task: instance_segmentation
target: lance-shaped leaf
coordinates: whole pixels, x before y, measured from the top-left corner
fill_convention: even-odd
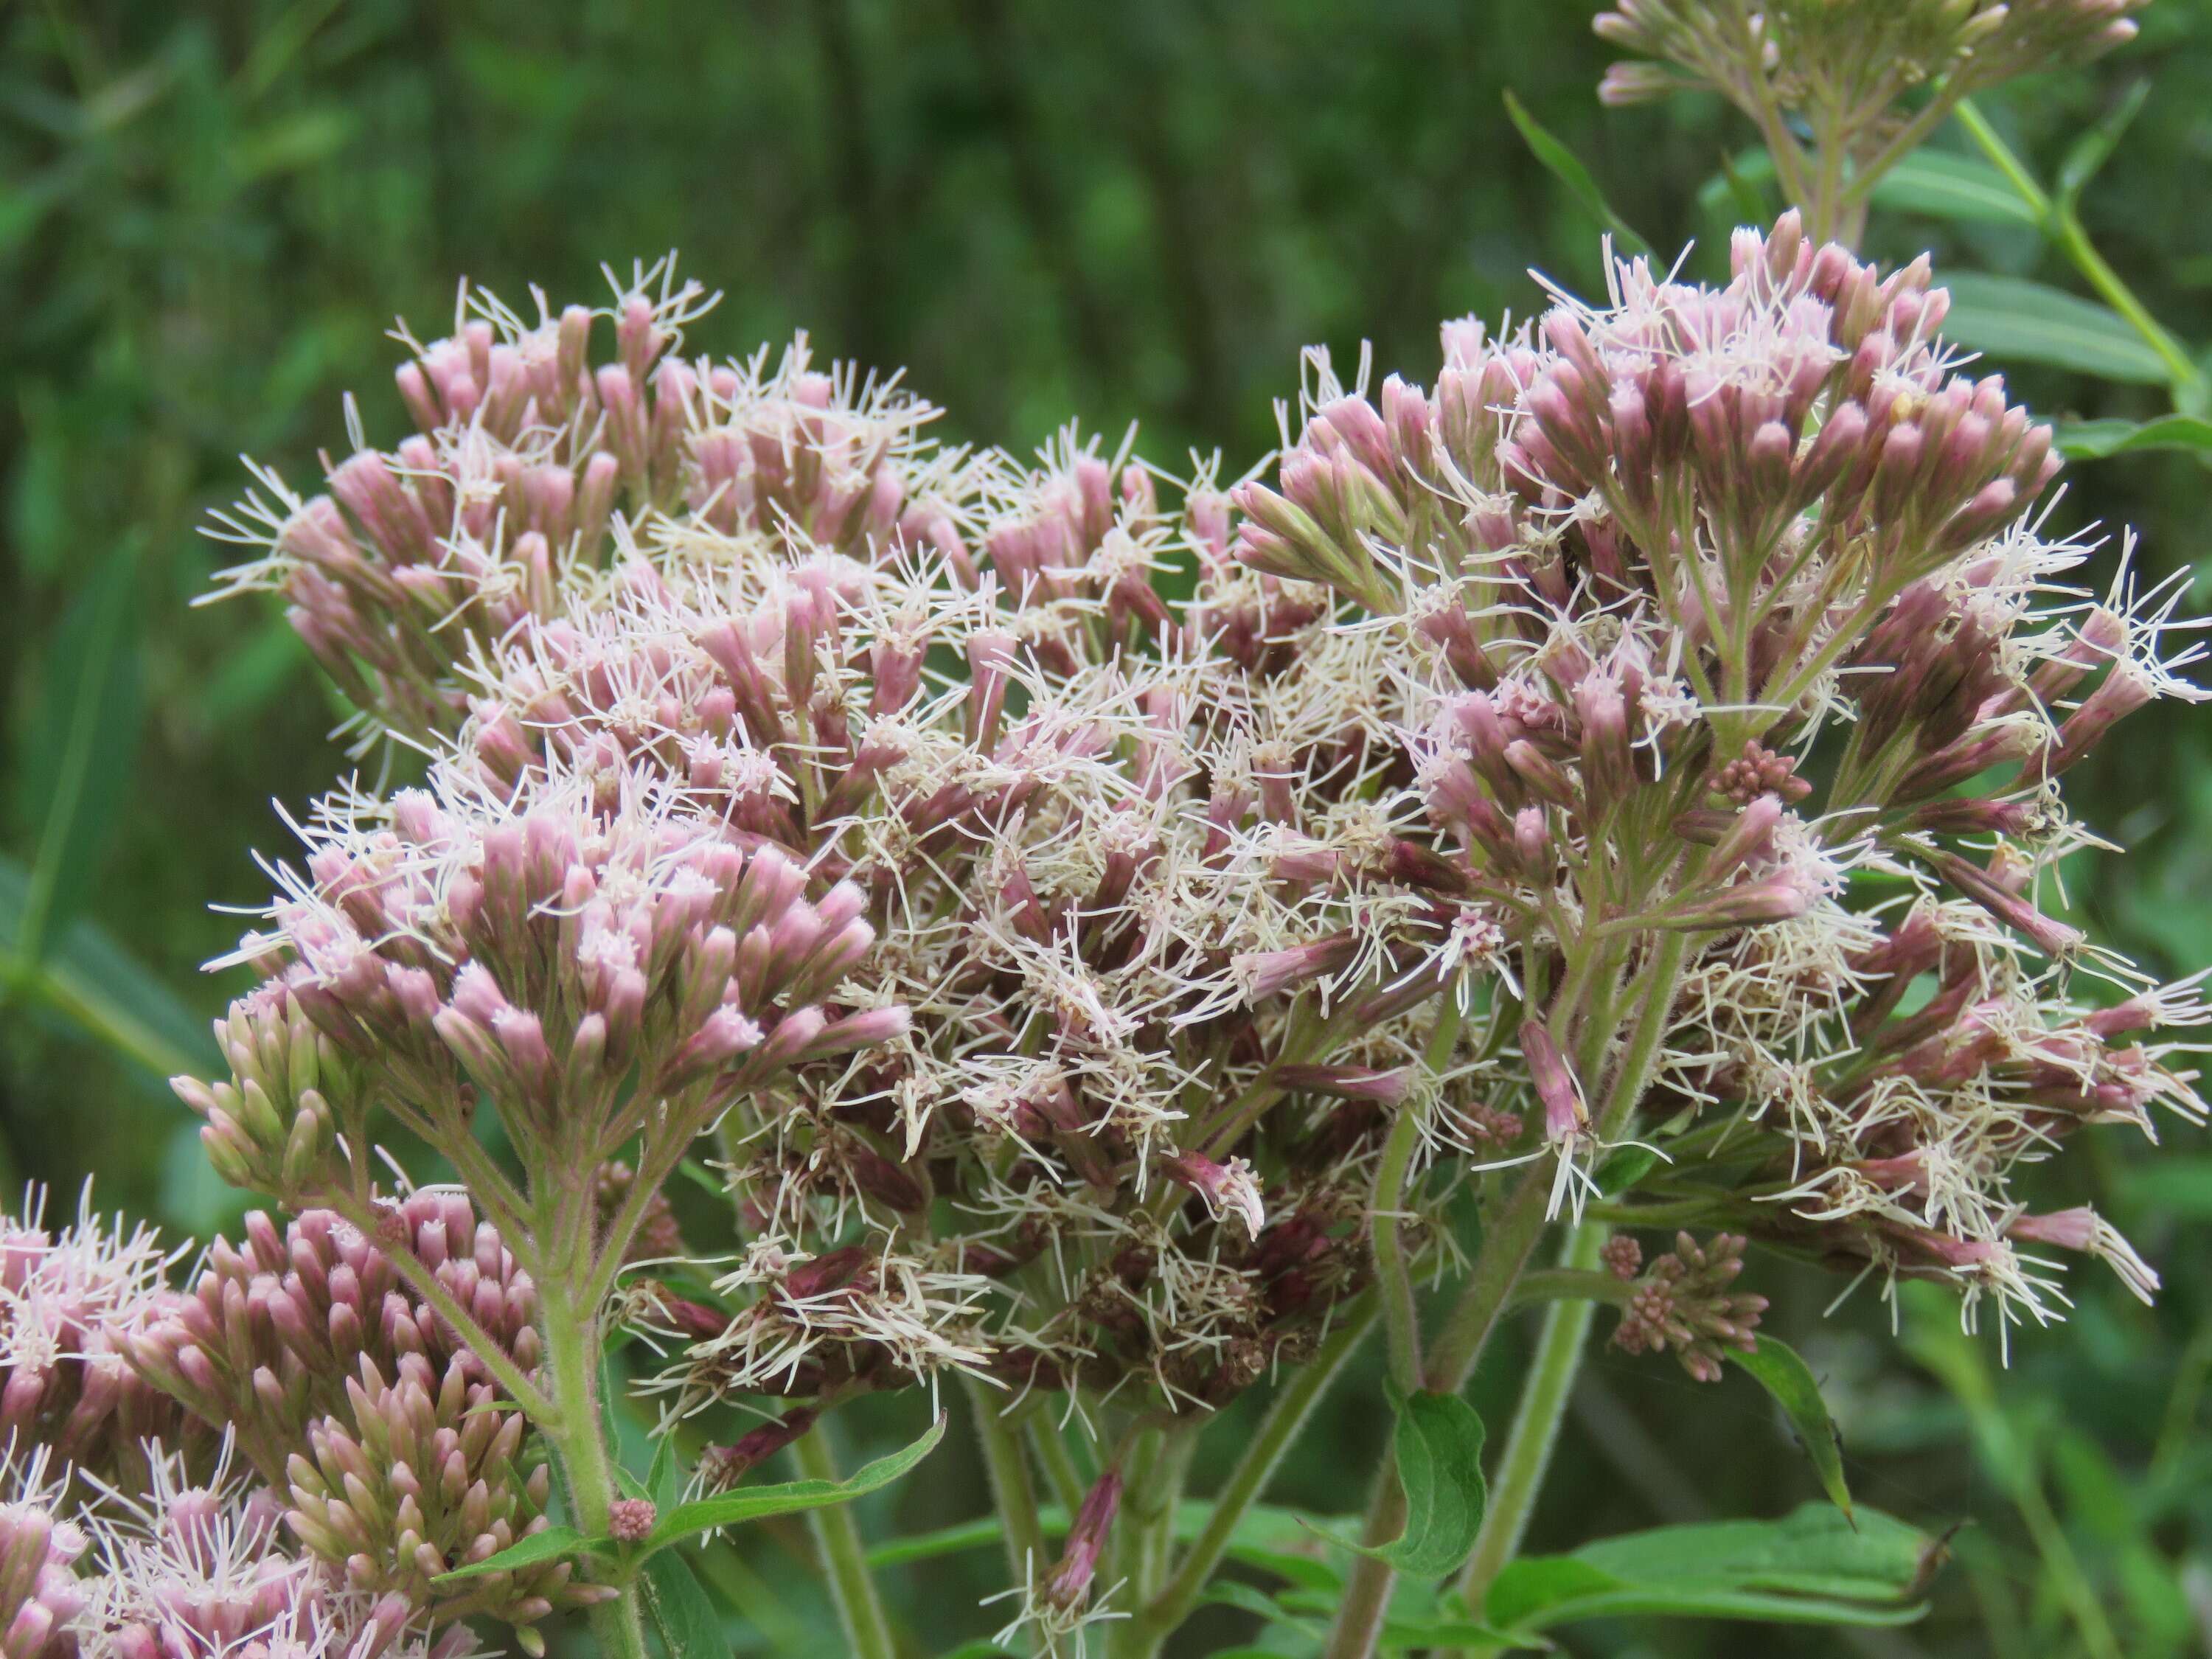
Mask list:
[[[687,1536],[767,1517],[840,1504],[890,1484],[911,1470],[940,1442],[945,1431],[946,1415],[941,1412],[928,1430],[908,1447],[865,1465],[848,1479],[838,1481],[810,1479],[774,1485],[746,1487],[679,1504],[663,1514],[638,1550],[648,1556]]]
[[[2212,422],[2196,416],[2173,414],[2137,422],[2121,418],[2059,422],[2055,429],[2056,443],[2061,453],[2070,459],[2097,459],[2148,451],[2187,451],[2212,453]]]
[[[672,1659],[728,1659],[733,1650],[721,1616],[680,1552],[665,1552],[646,1563],[641,1575],[647,1607]]]
[[[2167,363],[2134,328],[2106,306],[2027,279],[1966,272],[1945,280],[1953,301],[1942,327],[1944,339],[2005,362],[2039,362],[2111,380],[2162,386],[2172,377]]]
[[[1482,1610],[1485,1622],[1506,1630],[1533,1632],[1588,1619],[1644,1615],[1735,1619],[1773,1622],[1874,1626],[1908,1623],[1925,1611],[1917,1598],[1946,1556],[1942,1542],[1887,1515],[1862,1508],[1855,1527],[1834,1506],[1816,1502],[1777,1522],[1733,1522],[1663,1528],[1600,1541],[1570,1555],[1525,1558],[1509,1565],[1490,1588]]]
[[[203,1075],[219,1060],[206,1022],[88,918],[79,918],[46,948],[42,963],[28,975],[29,990],[56,1012],[159,1079],[185,1071]],[[17,951],[31,877],[16,862],[0,855],[0,972]]]
[[[432,1583],[441,1586],[476,1577],[543,1564],[597,1547],[611,1547],[607,1540],[592,1540],[574,1527],[557,1524],[532,1534],[507,1548],[485,1559],[439,1576]]]
[[[1509,118],[1539,161],[1566,186],[1571,194],[1611,234],[1620,252],[1630,255],[1649,254],[1650,244],[1610,205],[1587,166],[1564,143],[1537,122],[1510,89],[1503,94]]]
[[[1789,1418],[1829,1498],[1850,1518],[1853,1511],[1843,1466],[1839,1436],[1820,1395],[1817,1378],[1802,1357],[1779,1340],[1761,1334],[1753,1351],[1727,1350],[1726,1358],[1760,1382]]]
[[[25,973],[40,965],[51,942],[70,925],[88,896],[100,861],[127,800],[143,712],[139,658],[138,554],[135,541],[110,552],[56,633],[40,716],[33,724],[17,781],[22,803],[37,816],[38,848],[10,949]]]

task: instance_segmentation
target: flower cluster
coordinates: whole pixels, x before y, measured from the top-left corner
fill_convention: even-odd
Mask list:
[[[126,1358],[133,1336],[167,1305],[164,1274],[173,1258],[150,1231],[105,1220],[91,1210],[88,1192],[76,1223],[52,1233],[43,1224],[44,1194],[34,1190],[26,1196],[21,1217],[0,1216],[0,1446],[40,1447],[63,1468],[125,1488],[143,1485],[149,1474],[144,1447],[149,1440],[179,1447],[202,1428],[135,1370]]]
[[[1717,4],[1693,0],[1620,0],[1595,24],[1601,37],[1644,60],[1613,65],[1600,91],[1607,102],[1623,105],[1692,89],[1718,91],[1754,114],[1763,106],[1845,115],[1854,128],[1902,119],[1893,112],[1899,99],[1929,82],[1944,82],[1955,95],[1965,95],[2003,80],[2095,57],[2133,39],[2145,0],[1789,0],[1753,7],[1739,0]]]
[[[1431,645],[1447,669],[1416,705],[1414,793],[1522,957],[1532,1008],[1521,1045],[1550,1142],[1562,1152],[1624,1137],[1632,1123],[1680,1134],[1656,1186],[1712,1190],[1684,1152],[1716,1146],[1729,1116],[1771,1138],[1772,1165],[1730,1188],[1729,1224],[1830,1258],[1942,1276],[2042,1316],[2049,1286],[2010,1242],[2081,1243],[2143,1278],[2110,1231],[2039,1224],[2011,1196],[2008,1176],[2086,1124],[2203,1110],[2171,1046],[2129,1034],[2205,1021],[2193,983],[2156,988],[2038,903],[2055,860],[2088,840],[2060,806],[2057,781],[2124,714],[2161,695],[2197,698],[2166,646],[2173,595],[2135,596],[2125,562],[2103,602],[2047,599],[2091,546],[2044,539],[2028,507],[2057,471],[2047,434],[2006,401],[2001,381],[1957,375],[1936,337],[1946,301],[1923,264],[1885,277],[1835,246],[1812,247],[1791,216],[1768,235],[1739,234],[1730,284],[1710,290],[1621,264],[1607,307],[1559,307],[1532,338],[1493,343],[1459,329],[1434,399],[1394,381],[1378,410],[1339,398],[1316,408],[1273,491],[1252,484],[1247,560],[1358,595],[1398,592],[1391,624]],[[1338,499],[1370,504],[1310,551],[1283,538],[1284,523],[1328,524],[1322,475]],[[1419,525],[1411,503],[1443,491],[1464,510]]]
[[[422,1192],[380,1212],[380,1247],[329,1211],[307,1211],[280,1232],[264,1213],[249,1217],[242,1249],[217,1240],[195,1286],[130,1341],[131,1363],[207,1422],[225,1425],[268,1491],[285,1496],[284,1524],[306,1551],[361,1590],[398,1594],[407,1607],[432,1608],[441,1623],[480,1610],[526,1626],[562,1602],[588,1598],[563,1564],[473,1577],[452,1595],[431,1584],[439,1575],[484,1559],[544,1526],[550,1475],[540,1455],[525,1455],[526,1420],[501,1398],[493,1376],[439,1310],[411,1293],[392,1264],[395,1255],[420,1265],[524,1372],[538,1365],[533,1287],[491,1225],[478,1224],[465,1198]]]
[[[173,1462],[161,1462],[142,1492],[114,1494],[87,1522],[96,1546],[89,1572],[76,1587],[83,1607],[46,1651],[57,1656],[113,1654],[117,1659],[473,1659],[481,1652],[465,1629],[456,1626],[434,1638],[423,1633],[405,1597],[353,1589],[313,1562],[289,1554],[281,1534],[278,1505],[268,1490],[229,1480],[220,1466],[207,1482],[197,1481]]]
[[[1607,104],[1632,105],[1684,92],[1717,91],[1757,122],[1787,199],[1804,205],[1821,228],[1853,234],[1879,181],[1940,126],[1964,100],[2015,77],[2088,61],[2134,39],[2146,0],[1620,0],[1595,20],[1597,34],[1634,57],[1609,67],[1598,91]]]
[[[1745,1235],[1860,1270],[1936,1276],[2040,1317],[2056,1298],[2022,1243],[2095,1251],[2144,1287],[2149,1273],[2094,1215],[2026,1213],[2010,1179],[2086,1125],[2203,1109],[2158,1028],[2203,1023],[2191,986],[2154,987],[2045,908],[2055,860],[2087,841],[2059,805],[2058,781],[2124,713],[2180,695],[2166,593],[2078,603],[2057,581],[2094,549],[2045,537],[2033,507],[2057,471],[2047,431],[1941,345],[1947,297],[1923,262],[1884,274],[1790,217],[1736,239],[1729,281],[1706,287],[1618,263],[1602,306],[1568,301],[1507,337],[1449,323],[1435,386],[1342,384],[1318,352],[1273,470],[1222,489],[1066,433],[1030,461],[933,448],[928,407],[896,385],[813,370],[804,350],[719,365],[676,354],[696,289],[617,286],[614,362],[593,368],[589,313],[526,325],[487,296],[400,375],[421,434],[332,469],[331,497],[265,509],[257,567],[365,710],[430,751],[422,788],[331,797],[303,830],[309,854],[238,955],[270,974],[220,1028],[231,1077],[179,1085],[227,1176],[338,1214],[256,1236],[145,1344],[263,1467],[283,1448],[296,1534],[365,1590],[400,1589],[532,1525],[538,1500],[470,1354],[524,1404],[579,1325],[614,1309],[671,1354],[656,1389],[673,1420],[775,1400],[777,1417],[704,1461],[702,1484],[733,1480],[849,1395],[964,1375],[1009,1401],[1046,1389],[1107,1420],[1109,1475],[1141,1425],[1210,1410],[1321,1344],[1388,1259],[1453,1270],[1449,1205],[1577,1206],[1626,1142],[1642,1142],[1636,1191],[1729,1232],[1644,1274],[1620,1340],[1711,1376],[1764,1303],[1729,1291]],[[378,1207],[370,1160],[381,1112],[453,1160],[477,1208]],[[692,1262],[661,1186],[703,1136],[737,1230],[732,1249]],[[1081,1628],[1119,1484],[1024,1613],[1063,1635]],[[404,1291],[331,1266],[364,1239],[391,1255]],[[591,1524],[635,1531],[636,1510],[586,1492]],[[551,1583],[509,1586],[504,1617],[541,1612]],[[494,1159],[473,1125],[489,1104],[514,1162]]]
[[[1741,1272],[1744,1238],[1722,1234],[1700,1246],[1686,1232],[1678,1235],[1674,1250],[1659,1258],[1632,1286],[1629,1299],[1612,1337],[1613,1345],[1632,1354],[1672,1351],[1686,1371],[1696,1381],[1717,1381],[1724,1349],[1748,1351],[1756,1348],[1755,1329],[1768,1304],[1763,1296],[1730,1293],[1727,1288]]]
[[[640,1202],[732,1095],[760,1089],[787,1067],[895,1035],[903,1020],[896,1010],[844,1012],[827,1000],[872,942],[859,891],[843,886],[809,902],[803,866],[774,846],[736,844],[659,775],[631,767],[609,775],[565,770],[520,792],[490,791],[459,772],[384,803],[345,794],[326,802],[310,832],[308,875],[282,872],[287,890],[239,957],[282,964],[264,987],[234,1006],[221,1032],[234,1075],[215,1086],[180,1081],[183,1096],[209,1120],[204,1137],[217,1168],[234,1181],[311,1200],[327,1185],[361,1204],[368,1179],[367,1112],[380,1104],[434,1146],[461,1147],[478,1101],[491,1103],[514,1142],[593,1171],[639,1135],[651,1150],[651,1177],[634,1184]]]
[[[495,1410],[477,1363],[427,1310],[408,1301],[382,1255],[325,1214],[304,1215],[283,1236],[257,1214],[242,1251],[218,1242],[194,1291],[181,1293],[164,1281],[171,1257],[144,1231],[119,1237],[91,1215],[51,1237],[38,1224],[35,1197],[23,1221],[4,1218],[14,1310],[70,1345],[33,1368],[27,1336],[7,1389],[18,1404],[0,1455],[0,1644],[13,1659],[466,1659],[478,1650],[461,1617],[487,1609],[519,1626],[591,1590],[570,1585],[566,1565],[481,1577],[460,1597],[434,1595],[430,1578],[544,1527],[544,1469],[521,1469],[520,1417]],[[527,1281],[516,1285],[460,1201],[420,1195],[392,1212],[411,1226],[411,1248],[434,1260],[448,1241],[476,1248],[473,1259],[444,1264],[453,1288],[488,1316],[504,1296],[520,1354],[531,1350]],[[381,1364],[407,1380],[441,1354],[453,1385],[437,1401],[368,1386]],[[303,1451],[344,1463],[343,1502],[330,1503]],[[473,1534],[424,1524],[424,1509],[442,1520],[463,1510],[477,1518]],[[337,1544],[315,1526],[342,1510],[353,1537]],[[349,1428],[362,1432],[374,1455],[343,1455]],[[496,1438],[501,1457],[476,1450]]]

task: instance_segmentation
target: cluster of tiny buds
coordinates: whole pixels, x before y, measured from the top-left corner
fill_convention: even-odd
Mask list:
[[[1764,1296],[1730,1292],[1728,1288],[1742,1271],[1745,1237],[1718,1233],[1701,1246],[1686,1232],[1681,1232],[1672,1252],[1660,1257],[1638,1278],[1632,1278],[1640,1253],[1629,1240],[1630,1249],[1608,1255],[1607,1269],[1632,1284],[1632,1293],[1612,1337],[1613,1343],[1631,1354],[1672,1351],[1683,1368],[1694,1380],[1711,1382],[1720,1379],[1724,1350],[1753,1351],[1757,1345],[1754,1331],[1769,1304]]]
[[[1594,25],[1602,39],[1649,59],[1610,66],[1599,92],[1608,104],[1628,105],[1681,91],[1716,88],[1755,112],[1760,92],[1790,110],[1842,79],[1858,105],[1841,113],[1853,126],[1875,124],[1914,88],[1941,80],[1965,82],[1958,95],[2052,66],[2078,64],[2128,42],[2138,31],[2134,16],[2149,0],[1773,0],[1754,10],[1704,3],[1702,0],[1618,0]],[[1834,67],[1860,65],[1855,77],[1838,77]]]
[[[242,1245],[216,1241],[193,1288],[169,1297],[125,1340],[125,1352],[135,1370],[202,1421],[220,1425],[282,1504],[286,1526],[308,1554],[362,1591],[389,1595],[444,1620],[482,1612],[526,1628],[554,1610],[605,1593],[574,1583],[563,1562],[476,1578],[457,1600],[432,1587],[437,1576],[501,1551],[548,1524],[549,1471],[530,1445],[522,1414],[504,1407],[483,1358],[394,1267],[395,1256],[429,1275],[501,1355],[527,1372],[539,1363],[534,1288],[497,1232],[458,1194],[421,1192],[375,1207],[374,1237],[328,1211],[306,1211],[281,1230],[262,1212],[248,1216]]]
[[[641,1542],[651,1534],[658,1517],[656,1506],[650,1499],[625,1498],[615,1500],[609,1509],[608,1534],[619,1543],[634,1544]]]

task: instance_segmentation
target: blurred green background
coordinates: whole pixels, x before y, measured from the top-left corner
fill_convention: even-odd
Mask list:
[[[241,450],[311,485],[319,447],[344,445],[341,392],[356,390],[372,435],[403,430],[385,329],[396,311],[427,338],[444,331],[461,272],[518,300],[534,282],[556,302],[605,295],[597,265],[681,248],[685,268],[728,295],[691,342],[720,356],[807,328],[822,354],[896,368],[948,410],[945,436],[1029,448],[1072,416],[1113,434],[1139,416],[1156,459],[1221,447],[1232,476],[1266,451],[1307,342],[1431,380],[1441,317],[1540,309],[1532,264],[1587,291],[1599,281],[1596,226],[1506,122],[1506,88],[1586,160],[1626,219],[1711,275],[1736,210],[1720,167],[1750,137],[1712,100],[1605,113],[1592,94],[1605,60],[1582,0],[826,0],[714,5],[686,1],[20,0],[0,11],[0,1180],[75,1188],[96,1169],[100,1199],[202,1238],[232,1212],[160,1076],[205,1051],[205,1021],[239,986],[199,972],[241,925],[208,907],[266,894],[248,851],[286,848],[271,799],[298,805],[347,763],[330,730],[342,714],[270,604],[188,609],[226,556],[198,527],[242,487]],[[2072,1325],[2016,1339],[2010,1368],[1913,1307],[1899,1343],[1871,1291],[1824,1321],[1833,1284],[1755,1265],[1753,1281],[1828,1381],[1863,1498],[1936,1530],[1964,1522],[1930,1620],[1905,1633],[1851,1637],[1628,1623],[1571,1632],[1578,1654],[2156,1655],[2212,1651],[2212,1466],[2198,1405],[2212,1355],[2212,1163],[2203,1135],[2178,1126],[2161,1150],[2092,1137],[2042,1196],[2100,1204],[2169,1276],[2154,1314],[2086,1267]],[[2081,206],[2088,231],[2124,277],[2192,351],[2212,341],[2212,3],[2160,0],[2134,46],[2089,69],[2014,85],[1987,104],[1993,122],[2048,179],[2075,136],[2147,79],[2150,98]],[[1782,1428],[1742,1378],[1711,1389],[1607,1351],[1590,1364],[1532,1543],[1545,1548],[1662,1520],[1781,1512],[1816,1489]],[[2127,849],[2075,871],[2072,899],[2092,926],[2167,974],[2212,961],[2212,715],[2146,714],[2075,784],[2075,810]],[[2192,456],[2154,453],[2077,465],[2057,521],[2136,526],[2153,573],[2199,561],[2212,474]],[[2079,287],[2033,225],[1875,216],[1875,251]],[[830,1652],[789,1533],[722,1564],[719,1583],[754,1615],[751,1650]],[[1332,1512],[1355,1505],[1379,1425],[1355,1386],[1308,1445],[1280,1495]],[[973,1558],[890,1581],[923,1652],[979,1632],[994,1563]],[[2143,418],[2167,407],[2164,391],[1999,360],[2041,414]],[[980,1511],[981,1485],[952,1470],[867,1512],[874,1535]],[[1511,1353],[1502,1350],[1477,1389],[1492,1422],[1510,1412]],[[1193,1634],[1198,1653],[1246,1628],[1226,1613]]]

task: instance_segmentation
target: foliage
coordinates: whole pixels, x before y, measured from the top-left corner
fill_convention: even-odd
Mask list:
[[[240,849],[281,839],[264,802],[307,800],[343,762],[328,733],[348,713],[281,619],[248,605],[187,611],[217,559],[196,527],[231,494],[240,447],[302,471],[336,430],[338,388],[387,386],[380,316],[436,317],[461,270],[513,294],[531,276],[584,293],[599,258],[677,246],[731,291],[713,326],[720,347],[813,326],[824,355],[899,364],[966,424],[951,435],[1025,448],[1073,410],[1109,433],[1141,412],[1151,454],[1224,442],[1234,476],[1276,440],[1266,411],[1302,344],[1371,338],[1384,367],[1426,365],[1436,316],[1539,308],[1529,264],[1594,292],[1595,233],[1631,224],[1661,251],[1698,237],[1691,274],[1720,275],[1729,223],[1769,218],[1783,200],[1769,155],[1710,94],[1601,115],[1590,94],[1610,58],[1581,7],[1460,0],[1093,9],[979,0],[752,6],[710,27],[676,3],[432,8],[395,0],[297,0],[175,11],[123,4],[21,8],[3,21],[0,260],[14,302],[0,347],[6,726],[0,884],[0,1169],[70,1188],[97,1166],[103,1198],[204,1237],[237,1217],[159,1077],[211,1070],[204,1023],[241,984],[198,975],[234,932],[202,898],[259,899]],[[1415,1586],[1393,1605],[1390,1643],[1497,1651],[1510,1595],[1591,1597],[1571,1639],[1591,1651],[1765,1652],[1772,1635],[1646,1615],[1723,1609],[1725,1597],[1800,1595],[1931,1608],[1919,1627],[1859,1650],[1811,1631],[1793,1652],[2180,1654],[2198,1640],[2212,1554],[2197,1419],[2212,1351],[2197,1331],[2212,1285],[2184,1231],[2212,1212],[2212,1169],[2186,1145],[2146,1155],[2112,1149],[2038,1179],[2035,1208],[2094,1201],[2169,1273],[2155,1312],[2085,1283],[2070,1331],[2016,1340],[2007,1370],[1910,1302],[1908,1358],[1890,1350],[1871,1297],[1819,1319],[1833,1286],[1808,1269],[1760,1278],[1826,1407],[1785,1377],[1771,1413],[1740,1379],[1680,1412],[1653,1361],[1592,1356],[1524,1557],[1492,1585],[1480,1620]],[[2212,13],[2196,0],[2163,0],[2117,56],[1985,91],[1867,192],[1867,250],[1898,262],[1928,246],[1958,279],[1948,333],[2005,370],[2078,459],[2059,520],[2139,526],[2153,574],[2186,566],[2201,544],[2212,247],[2192,179],[2212,74]],[[2176,973],[2204,961],[2212,921],[2201,829],[2212,817],[2212,743],[2153,709],[2069,780],[2069,793],[2129,855],[2069,859],[2068,915]],[[1841,1492],[1846,1470],[1877,1542],[1971,1516],[1948,1574],[1893,1573],[1881,1591],[1761,1576],[1687,1584],[1619,1536],[1784,1510],[1776,1490]],[[663,1639],[799,1655],[837,1641],[806,1534],[773,1520],[645,1565]],[[1188,1626],[1189,1650],[1310,1651],[1343,1581],[1310,1533],[1239,1529],[1224,1601]],[[1342,1516],[1383,1437],[1372,1362],[1358,1353],[1270,1492],[1313,1515]],[[903,1650],[951,1650],[1003,1563],[909,1554],[881,1575]],[[982,1506],[981,1474],[951,1449],[858,1510],[872,1535],[915,1540]],[[1528,1334],[1510,1328],[1473,1389],[1482,1421],[1504,1424]],[[916,1422],[863,1401],[840,1425],[878,1452],[909,1443]],[[1077,1490],[1039,1523],[1055,1541],[1093,1471],[1064,1445]],[[364,395],[372,431],[402,421],[398,398]]]

